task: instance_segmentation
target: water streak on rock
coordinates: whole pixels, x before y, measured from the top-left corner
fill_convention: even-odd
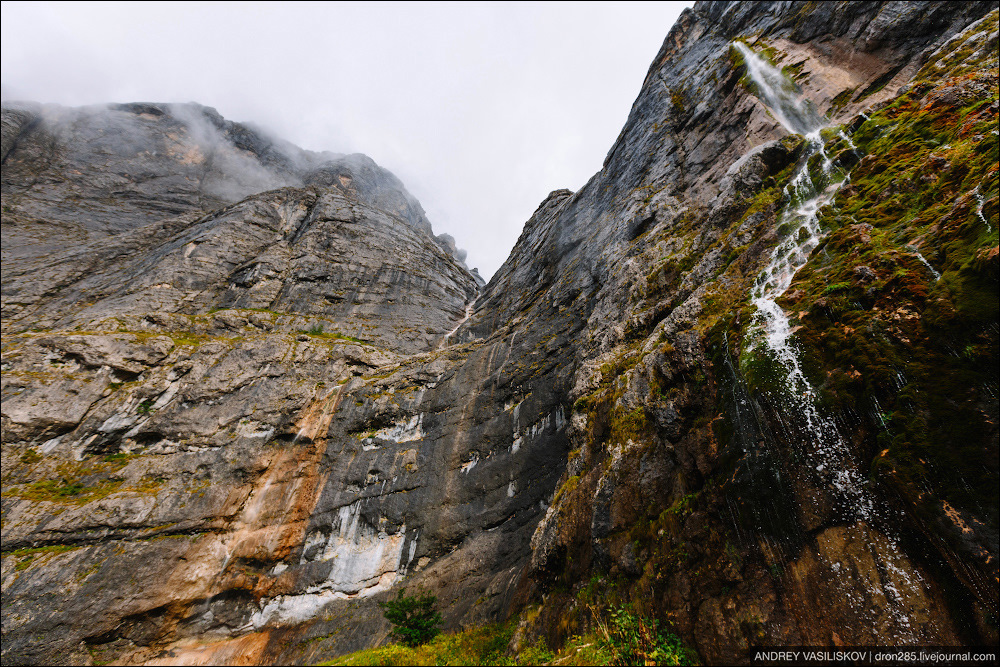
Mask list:
[[[808,142],[791,181],[784,192],[787,205],[777,224],[784,235],[774,251],[770,262],[759,276],[754,289],[753,302],[757,309],[748,334],[747,351],[759,360],[764,358],[776,363],[780,375],[778,394],[768,396],[802,432],[801,453],[824,485],[832,488],[844,520],[866,526],[883,519],[847,444],[833,419],[821,411],[816,392],[804,371],[788,316],[776,301],[789,287],[797,271],[803,267],[826,233],[819,221],[819,211],[829,204],[848,178],[826,155],[821,132],[824,128],[808,102],[795,95],[793,84],[779,71],[739,42],[736,47],[745,56],[749,73],[759,97],[788,131],[803,134]],[[901,641],[916,639],[898,587],[920,588],[922,583],[912,569],[905,566],[906,558],[895,540],[890,534],[880,556],[881,566],[895,574],[897,582],[855,581],[859,587],[879,586],[882,594],[893,605],[889,611],[895,621],[893,633]],[[821,175],[810,174],[810,157],[821,155]],[[848,595],[847,600],[862,615],[862,597]],[[834,571],[839,573],[839,563],[833,562]]]

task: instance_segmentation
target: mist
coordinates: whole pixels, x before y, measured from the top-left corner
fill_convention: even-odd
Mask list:
[[[2,99],[78,105],[147,101],[167,103],[197,102],[216,109],[228,120],[249,123],[307,150],[365,154],[396,175],[419,201],[437,234],[452,237],[467,253],[467,263],[488,279],[505,259],[529,216],[550,190],[579,188],[599,169],[627,117],[650,64],[685,3],[541,4],[282,3],[102,4],[4,2],[2,6]]]

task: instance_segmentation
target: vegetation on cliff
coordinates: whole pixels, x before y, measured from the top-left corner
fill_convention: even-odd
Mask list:
[[[933,524],[952,527],[939,533],[980,572],[969,575],[982,586],[990,579],[985,544],[968,543],[969,523],[980,522],[994,533],[998,528],[996,495],[997,461],[998,330],[998,133],[997,57],[987,38],[998,29],[996,10],[969,35],[957,39],[928,61],[905,93],[856,121],[853,138],[862,159],[821,220],[832,232],[797,276],[781,303],[794,317],[808,370],[822,391],[825,404],[868,435],[857,453],[873,481],[892,490],[927,532]],[[829,150],[844,142],[834,139]]]
[[[509,666],[526,665],[696,665],[700,664],[694,651],[684,646],[677,635],[659,630],[658,621],[637,615],[623,607],[597,607],[588,603],[587,608],[592,617],[592,629],[584,634],[570,636],[556,649],[550,649],[541,638],[530,644],[516,639],[519,624],[537,612],[531,608],[505,622],[488,624],[441,635],[424,645],[391,644],[350,654],[321,664],[328,665],[501,665]],[[518,646],[511,649],[512,641]]]
[[[228,662],[374,664],[529,664],[740,663],[754,645],[970,644],[996,642],[998,252],[996,11],[986,3],[697,3],[672,29],[601,172],[578,192],[555,191],[538,207],[505,265],[485,289],[424,231],[378,202],[411,202],[405,192],[343,186],[348,174],[253,194],[224,208],[188,202],[159,221],[162,178],[147,179],[116,208],[86,137],[109,123],[141,132],[143,151],[100,155],[126,172],[150,163],[153,173],[198,175],[207,165],[170,162],[158,148],[164,129],[181,127],[158,105],[124,105],[79,118],[57,137],[44,117],[4,112],[4,188],[3,491],[4,661]],[[809,381],[789,389],[772,354],[755,354],[755,290],[778,249],[804,238],[779,305],[790,321],[788,350]],[[783,73],[842,124],[806,138],[784,130],[746,68],[760,48]],[[436,595],[444,632],[422,645],[373,647],[392,631],[379,609],[401,585]],[[843,435],[842,466],[830,472],[811,457],[825,430]],[[802,232],[784,215],[807,201],[820,206],[824,236]],[[89,205],[63,206],[65,191],[78,187]],[[789,399],[816,394],[808,416]],[[52,145],[69,163],[45,160]]]

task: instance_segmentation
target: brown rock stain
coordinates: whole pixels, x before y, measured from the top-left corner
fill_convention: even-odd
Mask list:
[[[206,644],[195,640],[189,640],[180,642],[162,656],[145,662],[145,665],[255,665],[264,662],[264,653],[269,641],[269,632],[247,634],[235,639]]]
[[[294,586],[294,577],[289,573],[277,576],[259,572],[260,563],[276,563],[287,559],[303,540],[325,476],[319,472],[319,465],[326,448],[326,431],[340,402],[345,384],[308,404],[296,424],[303,444],[268,453],[261,467],[265,471],[252,485],[232,488],[226,503],[235,517],[221,532],[204,536],[191,545],[165,583],[151,599],[156,600],[149,608],[167,607],[169,619],[165,624],[161,636],[172,634],[178,620],[190,616],[190,605],[227,591],[242,590],[258,599],[291,591]],[[242,637],[205,646],[193,644],[187,639],[171,644],[161,656],[147,663],[195,665],[220,664],[246,665],[259,664],[268,641],[268,633],[253,633]]]
[[[942,603],[915,565],[893,545],[890,539],[862,522],[849,526],[838,526],[822,529],[816,534],[814,545],[786,566],[782,578],[786,593],[790,598],[787,607],[801,611],[795,621],[798,632],[806,643],[830,645],[839,641],[854,645],[883,642],[888,638],[911,644],[948,644],[956,641],[955,633],[942,609]]]

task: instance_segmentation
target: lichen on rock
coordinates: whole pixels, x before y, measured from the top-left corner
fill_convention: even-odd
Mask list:
[[[73,110],[40,105],[3,108],[3,662],[313,663],[381,643],[390,630],[377,605],[403,585],[433,590],[448,630],[519,616],[510,651],[546,644],[553,649],[597,627],[600,609],[627,606],[675,635],[707,664],[749,662],[749,646],[996,643],[997,595],[997,11],[987,3],[697,3],[672,27],[602,168],[580,191],[556,190],[532,214],[509,258],[487,285],[466,269],[452,239],[434,235],[418,203],[393,176],[364,156],[308,153],[196,105],[129,104]],[[773,254],[805,234],[786,217],[804,181],[831,200],[816,215],[821,231],[775,299],[819,421],[839,435],[841,471],[817,470],[816,443],[773,355],[758,354],[756,291]],[[786,131],[754,86],[737,42],[766,59],[830,126],[805,138]]]

